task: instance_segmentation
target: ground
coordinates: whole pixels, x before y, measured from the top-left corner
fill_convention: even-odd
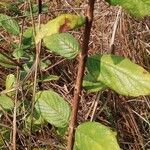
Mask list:
[[[78,123],[81,123],[91,119],[104,124],[110,127],[117,132],[117,138],[121,148],[124,150],[146,150],[150,149],[150,105],[149,96],[143,96],[135,98],[121,96],[110,90],[93,94],[89,94],[83,88],[78,114]],[[89,56],[96,53],[101,54],[109,54],[111,50],[110,45],[112,38],[114,39],[113,46],[114,53],[128,58],[134,62],[142,66],[149,71],[150,63],[150,18],[146,17],[141,19],[135,18],[126,13],[126,11],[117,6],[111,6],[103,0],[97,0],[95,6],[93,26],[92,28],[89,46]],[[77,57],[76,60],[69,60],[63,59],[59,56],[55,56],[47,51],[45,47],[42,47],[41,59],[51,60],[53,66],[41,73],[46,74],[54,74],[60,76],[58,81],[47,82],[42,84],[42,89],[47,89],[52,88],[60,94],[71,103],[77,70]],[[73,1],[69,0],[44,0],[43,3],[47,9],[41,16],[41,22],[44,23],[60,14],[65,13],[83,14],[84,15],[87,4],[86,0],[77,0]],[[32,135],[32,144],[36,147],[47,145],[50,145],[48,149],[63,149],[66,143],[65,139],[62,138],[56,134],[54,128],[50,125],[46,125],[37,132]],[[11,16],[18,20],[23,31],[33,23],[30,17],[28,1],[23,2],[15,1],[14,2],[10,0],[10,3],[15,5],[20,12],[20,14],[7,8],[0,8],[0,12]],[[0,51],[4,51],[11,55],[12,52],[11,43],[18,40],[18,37],[13,37],[0,28],[0,47],[4,48]],[[17,147],[21,150],[27,143],[25,134],[21,130],[24,125],[22,117],[28,114],[27,110],[17,116],[18,133],[17,138]],[[3,67],[0,67],[0,88],[1,92],[5,88],[4,85],[6,76],[11,73],[16,73],[16,69],[7,69]],[[1,117],[0,126],[9,129],[11,132],[12,126],[12,121],[13,111],[10,115],[5,112]],[[70,32],[78,39],[82,45],[83,28],[72,31]],[[9,149],[12,141],[3,139],[5,142],[5,149]],[[25,96],[29,101],[31,98],[31,92],[25,89],[26,94]],[[114,31],[114,24],[118,24],[114,37],[111,36]],[[37,22],[37,15],[35,12],[34,21]],[[20,100],[26,101],[21,96],[20,95]],[[28,16],[24,17],[25,11]],[[30,82],[34,81],[32,76]],[[119,17],[117,21],[117,13]]]

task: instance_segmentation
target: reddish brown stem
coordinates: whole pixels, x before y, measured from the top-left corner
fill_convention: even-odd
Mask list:
[[[38,9],[40,15],[42,11],[42,0],[38,0],[38,5],[39,11]]]
[[[90,33],[92,25],[93,18],[94,4],[95,0],[89,0],[89,2],[87,12],[87,17],[85,27],[83,41],[82,50],[79,55],[78,71],[77,74],[75,88],[74,93],[74,97],[72,101],[72,111],[71,118],[69,126],[69,132],[68,141],[67,150],[73,150],[74,141],[74,137],[75,129],[77,121],[77,117],[78,107],[80,99],[80,96],[82,88],[82,83],[85,69],[85,65],[88,54],[88,46],[90,37]]]

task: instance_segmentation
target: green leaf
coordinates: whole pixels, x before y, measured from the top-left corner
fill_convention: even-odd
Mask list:
[[[96,81],[90,74],[87,74],[84,78],[83,83],[84,84],[82,84],[86,91],[87,90],[89,92],[97,92],[103,90],[107,88],[107,86],[106,86],[101,82]]]
[[[4,55],[0,54],[0,65],[7,68],[13,68],[17,66],[6,57]]]
[[[11,91],[11,89],[13,89],[16,81],[16,79],[15,76],[13,74],[9,74],[9,75],[8,74],[5,82],[5,90],[2,91],[7,93],[7,96],[11,97],[15,95],[15,91]],[[11,91],[11,92],[10,91]]]
[[[85,24],[86,18],[84,16],[80,16],[69,14],[63,14],[59,16],[54,19],[49,21],[49,22],[44,25],[41,26],[41,28],[37,34],[35,38],[36,43],[37,43],[42,39],[45,37],[50,36],[50,35],[58,33],[63,32],[77,28]]]
[[[1,95],[0,96],[0,110],[3,109],[9,110],[13,108],[14,105],[12,99],[9,97],[3,94]]]
[[[8,90],[12,89],[16,81],[16,79],[14,75],[13,74],[9,74],[9,76],[8,74],[5,82],[5,86],[6,90]]]
[[[63,128],[63,127],[67,126],[70,114],[70,108],[67,102],[55,92],[51,90],[47,90],[43,91],[39,91],[36,95],[36,102],[35,107],[38,113],[48,122],[57,127]]]
[[[125,9],[131,14],[137,17],[139,17],[150,16],[150,0],[105,0],[108,2],[112,5],[119,5],[123,7]]]
[[[20,33],[20,29],[18,24],[14,19],[9,16],[2,14],[0,14],[0,26],[1,26],[8,32],[13,34],[14,35],[18,35]]]
[[[120,56],[110,55],[96,55],[88,58],[87,63],[87,67],[89,72],[96,81],[101,82],[118,93],[127,96],[132,96],[149,95],[150,93],[150,73],[148,72],[140,66],[131,62],[129,59]]]
[[[78,126],[76,130],[75,137],[75,143],[74,150],[120,150],[119,146],[116,139],[116,133],[114,132],[108,127],[96,122],[87,122]]]
[[[50,51],[55,52],[55,53],[67,58],[70,59],[74,58],[78,54],[80,50],[80,46],[78,42],[71,34],[67,33],[59,33],[61,34],[57,33],[59,34],[54,34],[48,37],[44,38],[44,43],[45,45]]]

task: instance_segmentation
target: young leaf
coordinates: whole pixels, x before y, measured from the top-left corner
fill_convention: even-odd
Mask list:
[[[86,18],[82,16],[73,15],[69,14],[63,14],[59,16],[52,20],[51,20],[46,24],[41,26],[41,28],[37,34],[35,38],[36,43],[37,43],[42,39],[45,37],[49,36],[53,34],[67,31],[72,29],[77,28],[83,25],[84,25]]]
[[[36,95],[36,102],[35,107],[38,113],[48,122],[57,127],[63,128],[63,127],[67,126],[70,114],[70,108],[67,102],[55,92],[51,90],[47,90],[43,91],[39,91]]]
[[[45,45],[50,51],[55,52],[55,53],[67,58],[70,59],[74,58],[79,52],[80,50],[80,46],[78,42],[71,34],[67,33],[59,33],[61,34],[57,33],[59,34],[54,34],[50,36],[44,38],[44,43]]]
[[[13,34],[14,35],[18,35],[20,33],[20,29],[18,23],[12,18],[11,17],[0,13],[0,26],[1,26],[8,32]]]
[[[9,74],[8,76],[7,74],[6,83],[5,81],[5,86],[6,90],[9,90],[13,88],[14,84],[16,81],[16,79],[14,75],[13,74]]]
[[[11,98],[3,94],[1,95],[0,96],[0,110],[3,109],[9,110],[13,108],[14,104]]]
[[[107,86],[106,86],[101,82],[96,81],[90,74],[87,74],[84,78],[83,83],[83,87],[89,92],[97,92],[103,90],[107,88]]]
[[[150,73],[148,72],[140,66],[131,62],[129,59],[121,57],[122,56],[108,55],[96,55],[88,58],[87,63],[87,67],[89,72],[96,81],[101,82],[118,93],[124,95],[128,96],[132,96],[149,95],[150,93]]]
[[[108,2],[112,5],[119,5],[121,6],[128,11],[129,11],[129,13],[137,17],[139,17],[150,16],[150,0],[105,0]]]
[[[75,137],[75,141],[74,150],[120,150],[119,146],[116,139],[116,133],[114,132],[108,127],[96,122],[87,122],[78,126],[76,130]]]

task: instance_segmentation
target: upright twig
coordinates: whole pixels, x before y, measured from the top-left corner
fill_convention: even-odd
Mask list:
[[[28,149],[30,150],[32,149],[31,138],[32,133],[33,119],[33,114],[35,101],[35,97],[37,88],[36,87],[37,83],[37,79],[38,69],[39,59],[41,48],[41,40],[36,46],[35,44],[36,50],[36,54],[35,61],[33,65],[34,65],[34,76],[33,89],[32,98],[31,113],[31,124],[30,131],[29,142]],[[30,8],[31,19],[32,21],[33,31],[33,35],[35,39],[36,34],[36,30],[33,16],[32,5],[31,0],[28,0]],[[39,12],[38,19],[38,28],[40,28],[41,20],[41,15]],[[42,1],[40,4],[38,0],[38,4],[42,5]],[[41,7],[40,5],[39,7]]]
[[[115,50],[114,43],[117,29],[119,21],[120,21],[120,17],[122,10],[122,9],[120,6],[119,9],[117,13],[117,14],[113,27],[112,35],[110,43],[110,50],[111,54],[115,54]]]
[[[13,136],[12,140],[13,144],[13,150],[16,150],[17,148],[16,143],[17,129],[17,122],[16,124],[17,118],[16,119],[17,115],[17,106],[18,94],[18,90],[19,90],[17,87],[15,94],[14,104],[13,119]],[[24,20],[23,18],[22,24],[20,38],[19,48],[21,48],[22,42],[23,28],[24,24]],[[20,69],[18,65],[16,69],[17,69],[17,72],[16,83],[17,85],[20,81]],[[16,63],[20,64],[19,61],[19,59],[17,59]]]
[[[75,88],[74,93],[74,97],[72,103],[72,111],[71,118],[69,126],[69,132],[68,141],[67,150],[73,150],[74,141],[74,137],[75,129],[77,121],[77,116],[78,108],[80,97],[82,85],[83,78],[85,69],[85,65],[88,53],[88,46],[90,37],[90,33],[92,25],[93,17],[94,6],[95,0],[89,0],[87,11],[86,17],[87,16],[85,27],[83,41],[82,49],[79,55],[78,71],[77,74]]]
[[[38,0],[38,13],[41,14],[42,10],[42,0]]]

